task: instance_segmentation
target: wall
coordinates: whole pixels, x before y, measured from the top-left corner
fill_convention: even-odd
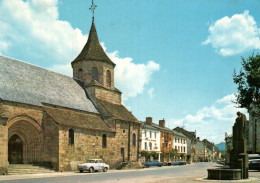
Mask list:
[[[59,125],[59,170],[61,171],[76,170],[78,164],[83,163],[89,159],[100,158],[104,160],[104,162],[108,164],[113,168],[121,163],[122,159],[121,152],[121,148],[124,148],[124,157],[125,161],[137,161],[139,155],[138,152],[138,147],[140,147],[140,144],[138,145],[138,128],[140,128],[140,125],[135,124],[127,122],[116,120],[116,133],[100,131],[95,131],[86,129],[78,128],[73,128],[75,133],[74,140],[75,141],[74,145],[69,145],[68,138],[69,134],[68,133],[70,127],[63,126]],[[105,148],[102,147],[102,137],[105,133],[107,137],[107,147]],[[132,136],[134,132],[136,135],[136,144],[134,147]],[[130,135],[130,142],[128,140]]]
[[[183,153],[187,154],[187,139],[183,137],[175,135],[173,137],[173,146],[172,146],[175,150],[177,146],[178,153]],[[184,150],[185,147],[185,152]],[[185,144],[184,142],[185,140]]]
[[[0,151],[0,175],[7,174],[8,168],[8,130],[6,126],[1,126],[0,124],[0,148],[1,146]]]
[[[160,152],[161,148],[160,147],[160,132],[159,130],[143,129],[142,130],[142,145],[141,150]],[[152,143],[152,150],[151,150],[149,144]],[[145,149],[145,143],[147,143],[147,149]],[[150,137],[150,132],[152,133],[152,137]],[[156,139],[155,136],[155,132],[156,134]]]

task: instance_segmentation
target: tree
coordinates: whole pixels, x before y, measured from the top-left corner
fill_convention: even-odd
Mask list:
[[[152,159],[158,159],[158,154],[154,151],[153,151],[148,154],[154,158]]]
[[[238,94],[235,96],[237,97],[235,103],[239,106],[237,107],[245,108],[249,110],[251,107],[251,105],[259,106],[260,100],[260,93],[259,95],[260,89],[260,55],[256,53],[256,55],[253,54],[246,59],[242,57],[242,68],[238,74],[237,74],[235,70],[233,76],[234,83],[238,85]]]

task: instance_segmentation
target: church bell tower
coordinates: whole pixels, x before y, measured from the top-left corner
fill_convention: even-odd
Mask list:
[[[103,100],[108,100],[107,102],[117,103],[121,104],[121,92],[115,88],[114,83],[114,71],[115,65],[107,55],[100,44],[97,33],[94,20],[94,11],[96,6],[92,0],[92,4],[90,8],[93,14],[92,19],[92,23],[87,42],[81,52],[74,60],[71,64],[73,69],[73,77],[79,80],[83,83],[90,93],[93,98],[99,98]],[[107,94],[111,97],[108,99]]]

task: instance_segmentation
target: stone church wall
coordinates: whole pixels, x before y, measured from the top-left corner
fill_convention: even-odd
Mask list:
[[[104,89],[104,88],[93,87],[89,87],[87,88],[89,92],[97,98],[103,100],[107,101],[113,104],[117,104],[120,105],[121,103],[121,94],[117,92],[112,92],[114,91]]]
[[[52,118],[45,112],[44,111],[43,120],[44,121],[42,126],[44,135],[44,145],[43,152],[42,157],[43,155],[43,160],[42,164],[48,166],[49,166],[57,170],[59,169],[59,164],[58,160],[59,156],[59,130],[58,126]]]
[[[137,150],[140,146],[140,142],[138,145],[138,125],[130,125],[130,135],[131,133],[130,144],[128,143],[129,131],[129,123],[127,122],[117,121],[116,128],[116,133],[97,131],[79,128],[73,128],[74,132],[74,145],[69,145],[69,132],[70,127],[64,126],[59,126],[60,131],[59,132],[59,171],[64,171],[77,170],[77,165],[85,162],[89,159],[103,159],[106,163],[110,165],[110,168],[114,168],[120,164],[123,159],[121,153],[121,148],[124,148],[124,157],[125,161],[128,161],[128,157],[130,154],[129,160],[136,162],[138,158],[137,157]],[[107,137],[107,147],[105,148],[102,147],[102,137],[105,133]],[[132,141],[132,134],[136,132],[136,145],[134,148]],[[130,145],[130,150],[128,154],[128,149],[129,145]]]
[[[6,126],[0,126],[0,148],[1,146],[0,151],[0,175],[7,174],[8,164],[8,130]]]

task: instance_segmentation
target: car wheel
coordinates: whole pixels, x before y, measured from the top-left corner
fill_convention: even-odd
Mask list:
[[[94,168],[92,167],[90,167],[89,172],[92,173],[94,172]]]
[[[105,167],[103,170],[103,172],[107,172],[108,169]]]
[[[160,168],[162,165],[159,165]]]
[[[83,173],[83,170],[80,170],[80,173]]]
[[[147,168],[151,167],[149,166],[151,165],[146,165]]]
[[[171,163],[168,163],[168,166],[171,166]]]

